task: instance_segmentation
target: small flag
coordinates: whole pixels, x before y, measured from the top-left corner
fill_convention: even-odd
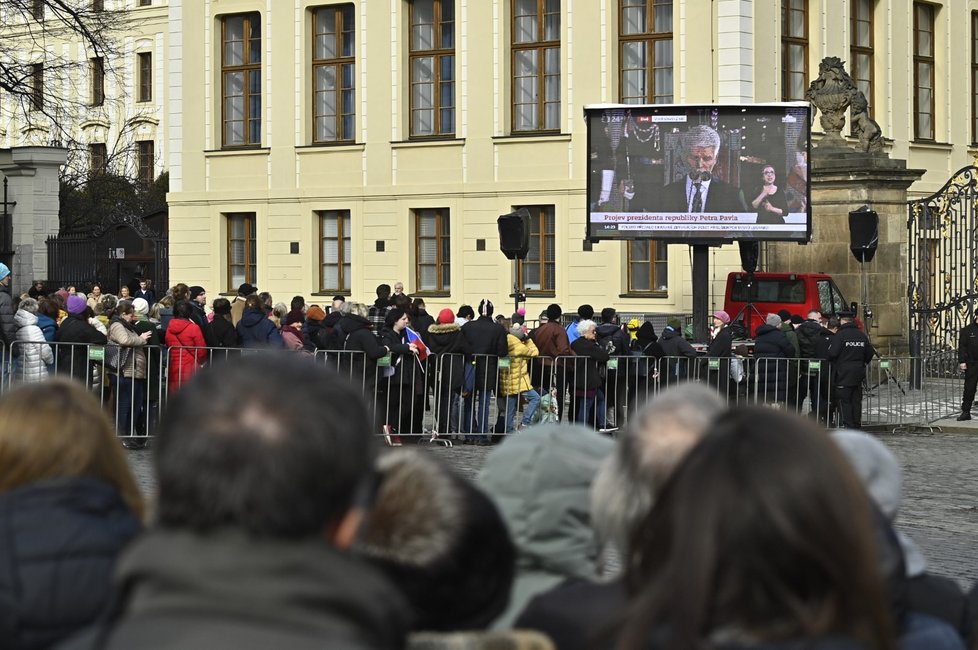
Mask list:
[[[406,327],[405,329],[408,342],[415,344],[418,349],[418,360],[423,361],[428,357],[429,351],[423,342],[419,334],[410,327]]]

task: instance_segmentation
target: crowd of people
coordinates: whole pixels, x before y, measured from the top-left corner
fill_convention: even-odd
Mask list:
[[[901,468],[883,442],[855,429],[828,432],[812,419],[764,407],[730,407],[703,382],[680,382],[643,403],[615,439],[578,424],[549,423],[530,426],[489,452],[476,482],[461,478],[425,449],[378,450],[370,411],[360,388],[306,355],[237,355],[196,372],[165,410],[153,451],[158,484],[154,497],[144,502],[99,402],[77,382],[57,378],[18,387],[0,398],[0,643],[11,650],[318,648],[491,648],[681,650],[962,650],[973,641],[977,591],[965,594],[955,580],[931,573],[919,548],[899,529]]]
[[[131,436],[146,436],[165,401],[211,359],[242,349],[279,349],[323,355],[360,386],[374,407],[374,430],[392,445],[401,444],[402,434],[457,439],[470,444],[491,445],[494,434],[511,433],[536,422],[559,420],[583,423],[600,430],[619,429],[627,419],[631,404],[663,387],[687,378],[703,379],[737,403],[749,393],[799,412],[804,406],[824,424],[861,428],[861,388],[874,350],[849,313],[827,319],[813,311],[804,318],[784,312],[769,315],[757,331],[753,350],[735,349],[730,314],[713,312],[710,339],[698,353],[689,340],[692,328],[673,316],[658,334],[652,324],[635,319],[622,323],[615,309],[581,305],[571,319],[554,303],[531,322],[522,307],[508,317],[496,313],[491,299],[429,314],[424,299],[407,295],[401,282],[379,285],[372,303],[354,301],[337,294],[328,305],[307,304],[301,295],[284,304],[246,281],[231,300],[222,296],[209,303],[206,288],[178,283],[158,297],[150,279],[140,279],[136,288],[109,295],[97,282],[86,295],[69,286],[50,293],[37,281],[14,308],[4,304],[4,283],[9,283],[9,270],[0,269],[0,325],[14,357],[10,365],[18,382],[37,382],[51,375],[70,376],[101,388],[113,410],[118,430]],[[89,346],[105,346],[105,360],[93,359]],[[828,360],[824,368],[807,360]]]

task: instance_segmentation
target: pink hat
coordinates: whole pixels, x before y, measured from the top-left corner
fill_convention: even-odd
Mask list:
[[[731,320],[730,316],[726,311],[722,310],[718,310],[713,313],[713,317],[718,319],[725,324],[729,324]]]

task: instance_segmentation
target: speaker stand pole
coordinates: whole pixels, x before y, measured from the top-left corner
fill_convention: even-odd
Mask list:
[[[518,269],[519,260],[515,259],[513,261],[513,273],[514,283],[513,287],[514,297],[514,307],[513,314],[518,313],[520,297]]]
[[[709,329],[708,317],[709,295],[709,246],[702,244],[691,245],[692,251],[693,328],[694,340],[701,342],[709,342]]]

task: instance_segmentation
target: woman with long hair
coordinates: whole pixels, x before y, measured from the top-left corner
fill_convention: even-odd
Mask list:
[[[208,354],[207,345],[200,327],[192,320],[193,308],[189,301],[183,300],[174,305],[174,315],[165,334],[165,344],[169,347],[167,368],[168,392],[172,394],[188,381],[205,362]]]
[[[728,411],[682,463],[634,535],[625,576],[633,601],[618,644],[624,650],[653,648],[662,650],[778,648],[893,650],[896,646],[882,575],[878,567],[870,501],[856,474],[824,430],[805,420],[762,407]]]
[[[47,648],[96,620],[107,603],[114,564],[119,551],[140,531],[144,503],[109,421],[95,398],[78,382],[54,378],[43,383],[21,386],[0,399],[0,603],[4,603],[0,623],[0,639],[4,648]]]

